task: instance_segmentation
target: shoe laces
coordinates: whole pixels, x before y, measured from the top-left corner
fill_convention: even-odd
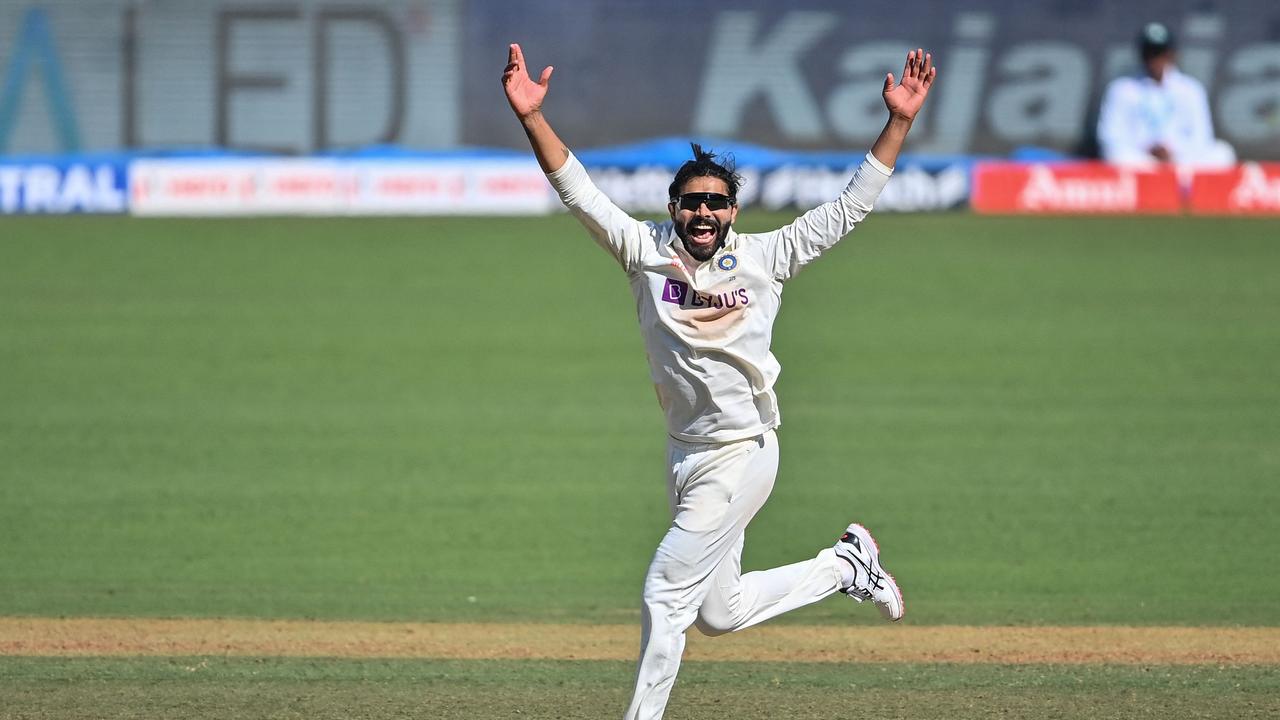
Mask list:
[[[885,576],[883,571],[866,562],[856,553],[842,553],[839,555],[847,561],[852,559],[855,572],[854,583],[844,592],[859,602],[865,599],[872,599],[874,591],[885,590]],[[859,583],[859,577],[865,577],[865,583]]]
[[[852,597],[855,593],[865,599],[871,599],[875,591],[885,590],[884,577],[883,573],[863,565],[863,567],[866,571],[866,583],[861,585],[855,580],[855,584],[847,591]]]

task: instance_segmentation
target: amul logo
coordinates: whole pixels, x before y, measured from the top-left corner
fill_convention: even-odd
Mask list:
[[[1029,180],[1019,198],[1019,206],[1031,210],[1117,211],[1132,210],[1138,208],[1138,186],[1133,173],[1123,172],[1117,177],[1098,176],[1090,177],[1059,177],[1049,168],[1042,166],[1034,166]]]
[[[1262,167],[1254,163],[1249,163],[1242,166],[1241,179],[1230,194],[1230,206],[1234,209],[1280,209],[1280,177],[1269,177]]]

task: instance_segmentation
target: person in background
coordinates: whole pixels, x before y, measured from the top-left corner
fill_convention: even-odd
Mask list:
[[[1097,133],[1102,158],[1110,163],[1142,166],[1166,163],[1196,167],[1228,166],[1235,163],[1235,153],[1230,145],[1214,136],[1212,120],[1206,92],[1201,82],[1177,69],[1175,37],[1162,23],[1153,22],[1145,25],[1138,37],[1138,47],[1145,73],[1142,77],[1120,77],[1110,82],[1101,105]]]

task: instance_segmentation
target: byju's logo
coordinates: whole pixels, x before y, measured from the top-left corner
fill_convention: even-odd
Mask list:
[[[684,305],[689,293],[689,287],[687,283],[680,281],[667,278],[665,284],[662,295],[662,301],[678,305]]]
[[[687,308],[705,308],[726,309],[741,306],[746,306],[749,302],[749,298],[746,288],[740,288],[717,294],[706,294],[691,290],[689,284],[682,281],[666,278],[662,293],[661,301]]]

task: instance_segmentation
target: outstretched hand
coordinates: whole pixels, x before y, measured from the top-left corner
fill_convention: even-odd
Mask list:
[[[554,68],[550,66],[543,69],[539,80],[535,82],[530,78],[522,51],[518,44],[510,44],[508,63],[501,78],[508,101],[516,115],[522,119],[539,111],[548,89],[549,81]]]
[[[937,74],[937,70],[932,64],[932,56],[921,49],[917,49],[908,53],[900,83],[895,85],[893,73],[887,73],[883,90],[883,99],[891,115],[908,121],[912,121],[921,108]]]

